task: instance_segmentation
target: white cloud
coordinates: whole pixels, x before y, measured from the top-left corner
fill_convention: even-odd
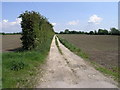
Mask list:
[[[88,23],[100,24],[100,22],[104,19],[102,18],[97,16],[97,15],[93,15],[89,18]]]
[[[79,24],[79,20],[73,20],[75,21],[71,21],[66,24],[68,25],[78,25]]]
[[[17,18],[15,21],[11,22],[9,22],[9,21],[5,19],[6,20],[3,20],[1,24],[2,24],[2,32],[20,32],[21,31],[20,22],[22,21],[21,18]]]
[[[2,21],[3,25],[8,24],[6,25],[11,25],[20,24],[21,20],[22,22],[21,18],[17,18],[14,22],[7,22],[9,21],[5,19]]]
[[[17,18],[16,21],[17,24],[20,24],[22,20],[21,18]]]
[[[7,22],[9,21],[4,19],[3,22]]]
[[[53,26],[57,25],[55,24],[57,23],[52,23]]]

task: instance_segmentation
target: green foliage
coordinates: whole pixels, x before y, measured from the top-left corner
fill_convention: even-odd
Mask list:
[[[111,28],[110,31],[111,29],[110,34],[113,35],[120,35],[120,31],[115,28]]]
[[[20,32],[16,32],[18,33],[0,33],[0,35],[18,35],[22,33]]]
[[[28,88],[32,87],[32,89],[35,83],[36,85],[37,80],[35,78],[37,74],[37,70],[40,69],[40,65],[45,62],[45,59],[48,54],[48,52],[42,52],[33,50],[31,51],[17,52],[3,53],[2,58],[3,59],[2,66],[2,75],[3,73],[2,82],[3,85],[1,86],[4,88],[13,88],[26,87],[30,87]],[[47,45],[47,46],[51,46],[49,45],[51,44]]]
[[[23,69],[24,69],[25,63],[22,61],[12,61],[10,67],[11,70],[17,71]]]
[[[32,12],[28,11],[24,11],[26,12],[22,14],[18,17],[21,18],[22,18],[21,26],[22,30],[22,38],[21,38],[23,46],[23,49],[28,50],[32,50],[30,49],[36,48],[41,45],[45,43],[44,42],[48,41],[46,40],[48,39],[52,36],[53,36],[54,33],[52,24],[50,24],[46,18],[38,13],[39,12],[31,11]]]
[[[109,31],[105,29],[98,29],[98,33],[96,30],[88,32],[80,31],[70,31],[67,29],[64,30],[66,31],[62,31],[58,34],[82,34],[95,35],[120,35],[120,31],[119,30],[115,28],[111,28],[110,31]]]
[[[78,56],[82,56],[80,57],[87,59],[88,57],[88,55],[86,53],[82,52],[80,48],[78,48],[72,44],[68,42],[68,41],[64,39],[59,37],[60,42],[71,51],[78,55]]]
[[[95,30],[94,29],[94,34],[97,35],[97,31]]]
[[[69,29],[65,29],[65,31],[62,31],[58,34],[89,34],[87,32],[81,31],[76,31],[72,30],[74,31],[69,31]]]
[[[108,35],[108,31],[104,29],[103,31],[103,29],[99,29],[98,32],[99,35]]]
[[[0,33],[0,35],[5,35],[5,33]]]
[[[65,32],[67,34],[70,32],[69,29],[66,29]]]
[[[93,35],[94,33],[95,32],[91,31],[88,33]]]

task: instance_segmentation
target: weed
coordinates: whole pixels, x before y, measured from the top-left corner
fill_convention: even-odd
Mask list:
[[[63,55],[62,51],[59,46],[57,39],[57,37],[55,37],[55,42],[58,49],[61,55],[62,53]]]

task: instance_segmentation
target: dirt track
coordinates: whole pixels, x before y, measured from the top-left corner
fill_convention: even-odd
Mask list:
[[[90,65],[81,58],[70,51],[59,42],[59,39],[58,41],[61,51],[62,49],[63,55],[61,55],[55,43],[55,35],[54,37],[51,46],[50,52],[46,63],[44,67],[45,68],[43,77],[41,78],[39,84],[38,83],[37,88],[115,88],[117,87],[117,83],[110,78],[106,77],[98,71],[96,70]]]

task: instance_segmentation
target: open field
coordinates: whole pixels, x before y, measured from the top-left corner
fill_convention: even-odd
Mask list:
[[[88,55],[88,56],[90,60],[95,62],[109,69],[114,71],[118,65],[118,36],[98,35],[79,35],[75,34],[73,35],[61,34],[63,35],[58,35],[61,37],[65,39],[79,48]]]
[[[21,47],[22,46],[21,41],[20,39],[21,35],[3,35],[2,38],[2,51],[4,52],[13,51]]]

